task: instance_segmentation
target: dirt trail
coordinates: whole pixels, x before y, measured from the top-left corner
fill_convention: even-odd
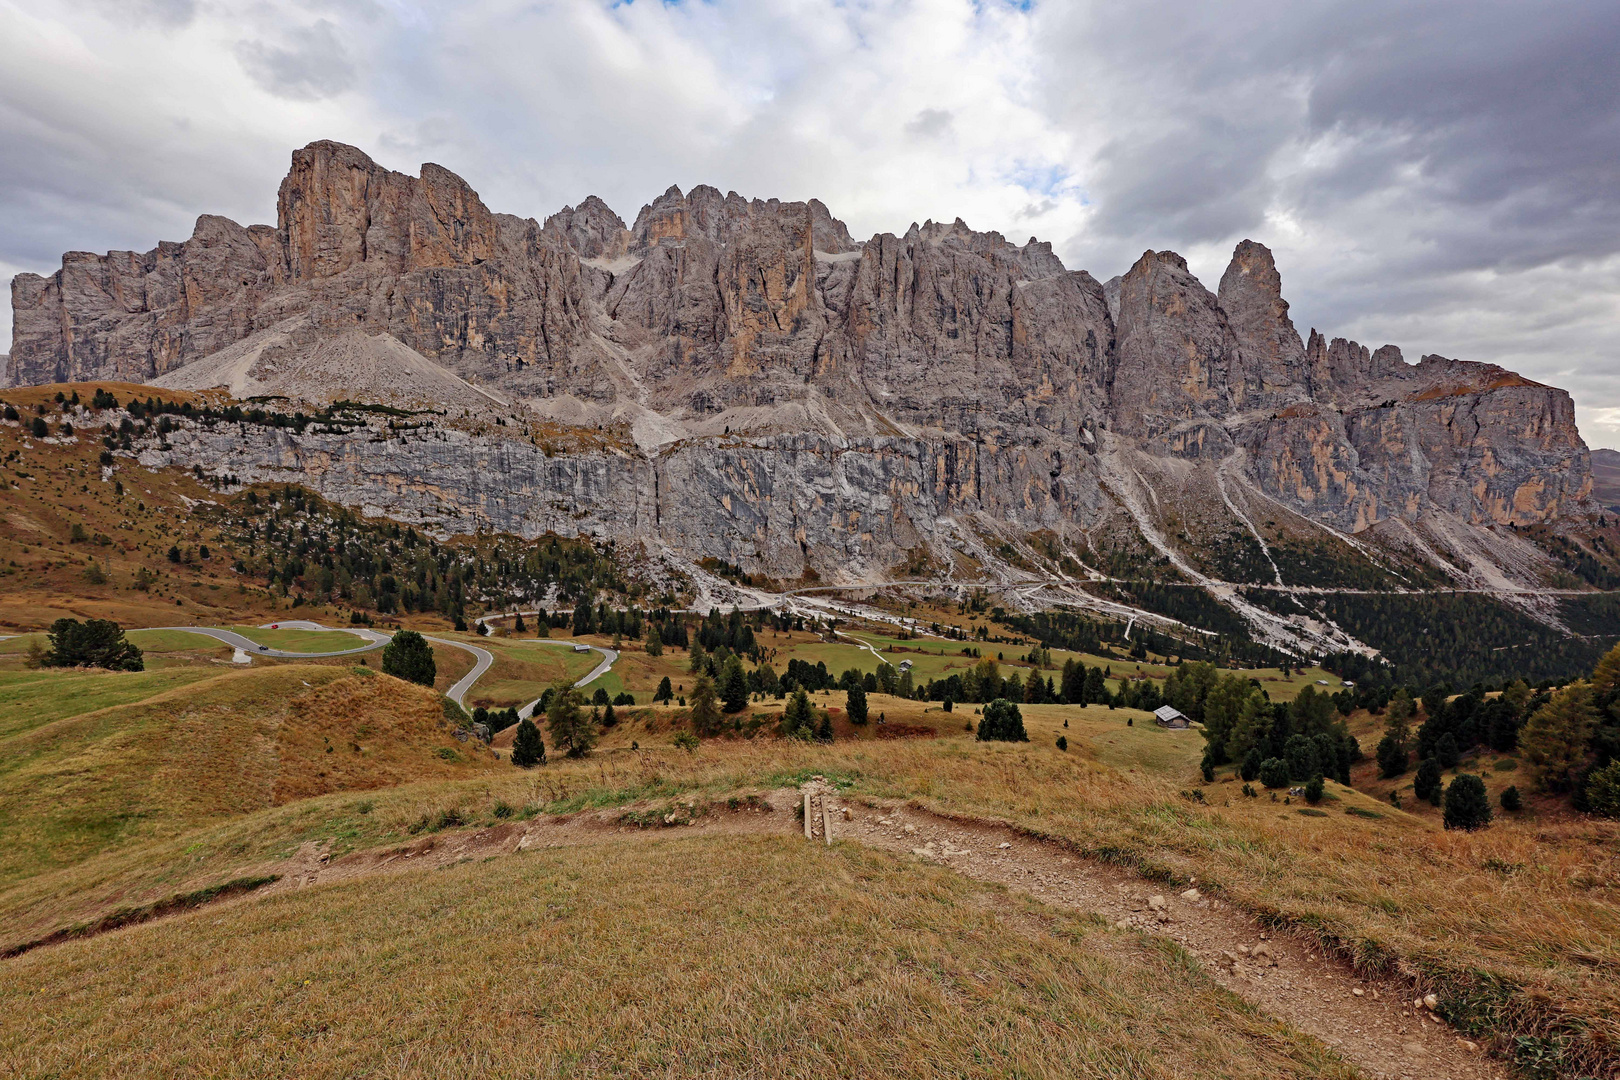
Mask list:
[[[1256,919],[1223,902],[1191,892],[1178,894],[1121,868],[1077,857],[1058,846],[998,824],[949,819],[903,803],[840,798],[829,786],[813,781],[803,789],[780,789],[732,809],[692,802],[665,805],[649,827],[626,824],[627,807],[509,823],[474,831],[433,834],[407,844],[329,859],[311,843],[276,868],[282,879],[260,892],[278,892],[361,877],[448,865],[536,848],[610,842],[641,842],[704,834],[807,834],[797,812],[810,795],[813,844],[823,846],[829,820],[833,843],[852,842],[937,863],[976,880],[1004,885],[1048,903],[1103,916],[1111,930],[1097,939],[1106,951],[1115,934],[1143,932],[1172,939],[1199,959],[1219,984],[1270,1014],[1321,1040],[1370,1076],[1382,1080],[1509,1080],[1505,1068],[1414,1001],[1418,993],[1408,984],[1364,978],[1302,934],[1265,930]]]

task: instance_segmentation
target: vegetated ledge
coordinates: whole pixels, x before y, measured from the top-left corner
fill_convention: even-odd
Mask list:
[[[1323,951],[1339,956],[1362,975],[1405,983],[1415,993],[1436,992],[1441,1002],[1435,1011],[1461,1033],[1488,1041],[1490,1052],[1534,1076],[1589,1077],[1620,1075],[1620,1049],[1593,1033],[1580,1017],[1566,1014],[1551,1001],[1502,976],[1422,955],[1410,955],[1332,920],[1308,913],[1289,912],[1254,898],[1237,898],[1218,881],[1200,876],[1199,889],[1249,913],[1268,929],[1304,934],[1315,940]],[[964,825],[996,825],[1080,857],[1118,866],[1177,890],[1190,884],[1189,879],[1133,846],[1112,844],[1088,845],[1063,835],[1004,818],[967,814],[945,808],[930,799],[914,797],[907,802],[935,816]]]
[[[91,921],[53,931],[41,937],[17,944],[0,951],[0,959],[9,959],[41,947],[93,936],[205,905],[231,896],[254,891],[279,880],[282,875],[270,874],[238,878],[219,884],[175,895],[142,905],[120,909]]]

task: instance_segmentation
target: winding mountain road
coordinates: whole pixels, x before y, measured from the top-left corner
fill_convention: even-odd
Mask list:
[[[285,659],[331,658],[365,653],[387,644],[393,635],[370,629],[326,626],[309,620],[291,620],[263,625],[260,629],[276,628],[349,633],[365,639],[366,644],[354,648],[317,652],[290,651],[266,647],[235,631],[207,627],[181,626],[141,628],[192,633],[211,638],[247,654]],[[445,695],[465,709],[465,697],[494,663],[494,655],[480,646],[424,634],[424,638],[433,643],[463,650],[475,656],[475,666],[447,690]],[[618,658],[618,650],[592,645],[590,649],[604,658],[594,669],[573,685],[581,688],[607,672]],[[519,715],[530,717],[539,698],[523,707]],[[560,645],[572,645],[567,641],[558,640],[550,643]],[[545,644],[549,639],[535,639]]]
[[[620,655],[619,651],[611,648],[561,639],[534,638],[532,644],[550,644],[572,648],[579,644],[586,644],[586,648],[601,655],[603,659],[590,672],[573,683],[575,688],[582,688],[610,670]],[[539,611],[515,611],[485,616],[475,620],[475,624],[487,624],[494,621],[519,616],[538,618]],[[520,719],[531,718],[541,699],[537,698],[518,709]]]

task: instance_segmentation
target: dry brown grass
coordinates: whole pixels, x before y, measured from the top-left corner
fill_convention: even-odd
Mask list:
[[[824,850],[787,839],[702,838],[543,852],[236,903],[32,953],[0,966],[0,1004],[11,1018],[0,1035],[0,1061],[11,1075],[458,1076],[1042,1077],[1350,1077],[1355,1074],[1319,1044],[1268,1020],[1218,988],[1180,951],[931,867],[850,846]]]
[[[1571,1061],[1596,1059],[1611,1034],[1620,988],[1615,912],[1617,831],[1610,824],[1503,822],[1480,834],[1448,833],[1333,784],[1323,817],[1302,817],[1297,806],[1240,796],[1234,784],[1195,785],[1191,769],[1106,764],[1095,756],[1104,739],[1119,736],[1118,716],[1072,712],[1068,754],[1046,742],[1055,718],[1033,717],[1031,745],[986,745],[967,738],[844,741],[825,747],[762,737],[706,742],[692,755],[670,748],[668,714],[653,726],[626,724],[610,735],[614,743],[585,761],[561,761],[528,773],[501,767],[472,782],[412,783],[356,798],[334,794],[238,818],[142,850],[122,849],[13,886],[0,895],[0,919],[32,936],[108,908],[265,870],[300,843],[323,838],[340,850],[391,842],[446,809],[473,823],[494,823],[498,804],[559,812],[702,791],[715,796],[794,783],[812,773],[826,774],[856,793],[905,798],[944,813],[1001,819],[1072,846],[1078,852],[1134,866],[1169,883],[1197,876],[1200,886],[1281,922],[1309,927],[1369,966],[1402,965],[1439,990],[1458,1022],[1535,1035],[1563,1022]],[[1149,741],[1174,735],[1129,729],[1147,749],[1130,753],[1145,761],[1161,760]]]
[[[108,848],[180,833],[207,822],[327,791],[370,788],[413,780],[464,777],[496,766],[487,750],[451,739],[436,693],[391,678],[328,665],[288,665],[233,672],[159,691],[154,696],[30,726],[0,741],[0,882],[9,883],[72,864]],[[88,680],[77,672],[40,672],[27,676],[42,709],[50,704],[37,687],[55,681],[70,696]]]

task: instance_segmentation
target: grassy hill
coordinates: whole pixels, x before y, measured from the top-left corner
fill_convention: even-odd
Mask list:
[[[7,700],[0,743],[0,886],[75,863],[110,849],[180,833],[208,822],[333,791],[371,789],[419,779],[461,777],[491,770],[495,763],[488,751],[453,740],[436,693],[362,668],[289,665],[216,674],[199,668],[131,675],[48,671],[0,675]],[[78,712],[88,700],[107,704]]]

